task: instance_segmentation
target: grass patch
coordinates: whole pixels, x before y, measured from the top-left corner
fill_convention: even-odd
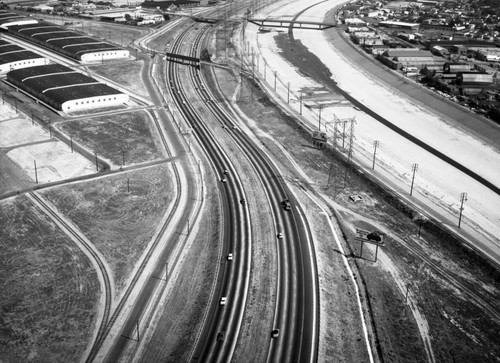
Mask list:
[[[153,128],[152,122],[147,112],[143,111],[131,112],[102,116],[79,120],[74,120],[57,124],[58,128],[67,135],[73,135],[74,140],[94,151],[100,156],[110,160],[115,164],[121,165],[123,157],[126,165],[144,162],[154,160],[162,157],[161,149],[156,141],[157,137],[156,132]]]
[[[87,258],[71,240],[64,234],[42,213],[35,208],[25,196],[1,202],[0,215],[0,262],[0,281],[2,292],[0,296],[0,354],[2,362],[70,362],[79,360],[91,335],[95,316],[95,306],[100,288],[95,271]]]
[[[161,219],[175,197],[173,188],[171,172],[165,164],[159,166],[116,175],[88,182],[69,185],[49,190],[44,192],[45,196],[55,204],[69,219],[73,221],[86,236],[102,253],[113,270],[117,292],[124,287],[126,281],[139,258],[146,248],[160,224]],[[129,180],[130,194],[128,191],[127,180]]]

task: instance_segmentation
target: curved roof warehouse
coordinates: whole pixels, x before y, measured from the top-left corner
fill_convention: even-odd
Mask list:
[[[0,39],[0,75],[6,74],[8,72],[12,70],[17,69],[35,66],[48,64],[49,60],[40,55],[11,43]]]
[[[128,58],[130,54],[128,50],[96,38],[92,38],[85,34],[77,31],[71,30],[43,21],[38,21],[34,24],[18,24],[8,26],[8,32],[12,35],[22,38],[30,42],[50,49],[54,51],[83,62],[95,62],[113,59]]]
[[[83,74],[65,66],[58,64],[46,65],[14,70],[7,74],[7,81],[56,109],[69,113],[79,110],[91,109],[120,106],[129,101],[129,96],[109,86]]]
[[[3,29],[8,29],[8,27],[14,25],[35,24],[39,21],[30,17],[23,16],[18,14],[5,11],[0,11],[0,28]]]

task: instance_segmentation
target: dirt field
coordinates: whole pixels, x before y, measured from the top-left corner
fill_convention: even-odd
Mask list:
[[[94,270],[87,258],[72,241],[65,235],[42,213],[23,196],[0,201],[0,243],[1,247],[0,262],[0,284],[3,288],[0,297],[1,320],[0,341],[0,354],[2,362],[64,362],[77,361],[81,356],[92,333],[92,324],[95,318],[94,308],[99,292],[99,284]]]
[[[106,63],[97,65],[90,66],[89,69],[97,74],[112,80],[118,84],[126,88],[130,91],[138,94],[148,99],[149,99],[149,94],[142,80],[141,73],[145,65],[143,60],[127,60],[129,61],[113,62],[106,61]],[[134,51],[130,55],[135,56]]]
[[[79,228],[104,256],[113,270],[117,296],[124,286],[135,264],[150,241],[159,225],[159,221],[167,211],[175,195],[174,187],[170,181],[170,172],[166,164],[160,166],[128,172],[92,181],[74,184],[48,190],[43,193],[46,198],[56,205],[59,210]]]
[[[100,156],[111,161],[114,165],[127,165],[150,161],[160,158],[162,156],[161,148],[157,143],[157,139],[156,130],[153,128],[152,121],[149,116],[145,111],[135,111],[131,112],[119,113],[112,115],[88,117],[83,119],[73,120],[69,120],[56,125],[61,131],[67,135],[73,135],[73,139],[87,148],[96,152]]]

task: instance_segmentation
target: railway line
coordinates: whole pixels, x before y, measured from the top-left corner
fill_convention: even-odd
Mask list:
[[[186,200],[197,198],[197,190],[192,186],[196,184],[191,175],[187,175],[173,162],[172,166],[176,184],[178,188],[172,211],[164,221],[148,250],[140,265],[110,318],[105,331],[101,338],[96,341],[86,361],[91,363],[96,357],[105,340],[112,329],[118,329],[115,325],[118,317],[122,315],[133,291],[139,289],[138,296],[122,327],[118,328],[120,332],[119,336],[132,336],[138,323],[143,315],[146,305],[151,300],[154,293],[160,286],[161,281],[153,276],[161,276],[167,261],[173,270],[179,262],[179,255],[173,255],[179,244],[186,241],[185,235],[173,232],[173,236],[169,239],[169,243],[159,252],[159,246],[166,237],[167,228],[175,224],[174,230],[184,230],[186,223],[191,217],[194,222],[197,218],[201,208],[197,202],[186,207]],[[160,136],[161,143],[169,158],[176,154],[183,154],[185,150],[180,141],[175,139],[167,140],[158,116],[154,111],[150,110],[151,119]],[[120,337],[112,342],[112,346],[105,354],[104,361],[117,361],[125,349],[128,341]],[[137,285],[151,259],[158,253],[157,263],[153,270],[142,286]],[[158,90],[153,87],[149,87],[150,94],[155,98],[155,103],[161,103],[158,94]],[[164,110],[159,109],[160,117],[167,118]],[[183,205],[182,215],[178,216],[175,212],[180,210]]]
[[[96,338],[96,341],[100,341],[105,333],[111,312],[113,301],[113,295],[112,282],[108,272],[108,268],[106,268],[104,259],[87,239],[82,236],[80,232],[76,230],[73,226],[57,213],[57,211],[36,192],[30,192],[28,195],[31,200],[37,205],[69,236],[75,241],[77,241],[84,250],[83,251],[97,267],[97,272],[104,292],[103,296],[104,304],[102,308],[102,312],[100,321],[97,325],[99,326]]]

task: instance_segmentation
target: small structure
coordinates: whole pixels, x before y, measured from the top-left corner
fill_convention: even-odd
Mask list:
[[[315,145],[319,148],[324,148],[326,143],[327,143],[327,136],[326,132],[314,131],[312,135],[313,144]]]
[[[377,231],[371,232],[359,229],[356,229],[356,240],[361,242],[360,256],[362,259],[363,247],[364,243],[368,243],[376,245],[375,259],[375,263],[377,261],[378,249],[379,245],[381,247],[385,246],[385,234],[381,232]]]

